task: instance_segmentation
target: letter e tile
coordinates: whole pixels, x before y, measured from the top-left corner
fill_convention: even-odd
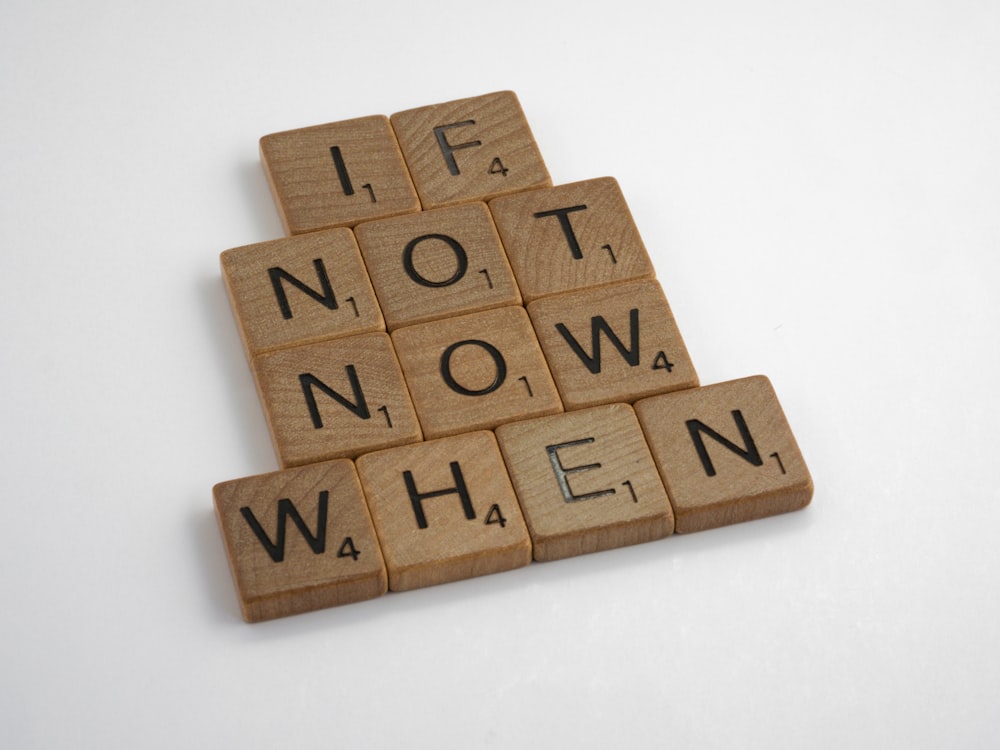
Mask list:
[[[280,348],[310,343],[328,338],[385,330],[384,321],[354,236],[349,229],[340,228],[266,242],[228,250],[221,254],[222,275],[248,356]]]
[[[678,533],[698,531],[801,509],[811,502],[813,482],[770,381],[765,376],[756,376],[658,396],[636,402],[635,409],[672,504]]]
[[[546,561],[641,543],[668,536],[673,531],[673,512],[632,407],[627,404],[614,404],[502,425],[495,431],[531,535],[535,560]]]
[[[387,591],[387,575],[355,467],[350,460],[338,460],[219,483],[213,489],[216,512],[245,621],[256,622],[379,597]]]
[[[352,458],[364,452],[420,440],[422,436],[410,397],[388,335],[383,332],[335,339],[260,355],[252,363],[260,396],[280,464],[285,467],[338,458]]]
[[[260,139],[260,153],[265,172],[287,234],[298,234],[333,227],[349,227],[366,220],[420,211],[420,204],[388,118],[383,115],[365,117],[271,134]]]
[[[391,121],[424,209],[437,208],[550,185],[549,175],[516,95],[510,91],[503,91],[404,111],[391,115]]]
[[[523,567],[531,561],[531,541],[494,436],[489,432],[483,431],[365,454],[358,459],[357,466],[387,567],[390,591],[403,591]]]

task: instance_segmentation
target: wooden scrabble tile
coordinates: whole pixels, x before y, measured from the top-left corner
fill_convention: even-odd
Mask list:
[[[354,457],[364,452],[419,440],[423,437],[398,363],[387,333],[374,333],[335,339],[260,355],[252,362],[259,392],[279,460],[283,467],[298,465],[335,458]]]
[[[673,531],[673,512],[633,410],[628,404],[612,404],[504,425],[496,428],[496,435],[516,491],[532,540],[535,560],[546,561],[660,539]]]
[[[489,205],[523,297],[527,301],[551,294],[627,280],[654,277],[654,269],[617,181],[609,176],[493,199]]]
[[[390,330],[407,325],[478,310],[522,303],[520,295],[488,209],[483,202],[462,205],[365,223],[355,227],[355,233]]]
[[[771,384],[765,376],[756,376],[654,397],[637,402],[634,406],[675,511],[677,533],[698,531],[799,509],[810,503],[813,490],[811,477]]]
[[[490,429],[506,421],[560,412],[563,408],[524,308],[506,307],[397,329],[391,334],[425,437],[432,438],[480,429]]]
[[[216,512],[244,617],[249,623],[375,598],[387,592],[387,573],[355,468],[350,460],[339,460],[220,483],[213,490]]]
[[[564,405],[568,409],[622,401],[631,402],[646,396],[698,386],[698,378],[661,287],[656,280],[640,280],[546,297],[530,303],[527,309]]]
[[[296,234],[334,227],[351,226],[365,220],[419,211],[420,205],[388,119],[381,114],[266,135],[260,141],[261,159],[286,232]]]
[[[391,121],[423,206],[427,209],[484,199],[517,191],[551,185],[549,175],[516,95],[509,90],[412,109],[391,115]]]
[[[274,349],[310,343],[332,337],[385,330],[384,321],[353,233],[344,227],[226,250],[221,256],[222,275],[248,357]]]
[[[390,590],[403,591],[523,567],[531,561],[531,541],[493,433],[483,431],[366,454],[358,459],[357,466],[387,567]]]

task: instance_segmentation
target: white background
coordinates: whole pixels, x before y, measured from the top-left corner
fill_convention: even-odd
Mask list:
[[[1000,5],[994,2],[360,2],[5,2],[0,10],[0,324],[0,514],[0,743],[9,748],[423,747],[986,748],[1000,737],[1000,561],[997,462],[1000,366]],[[258,137],[271,132],[424,105],[509,88],[517,92],[556,184],[612,174],[621,183],[704,384],[763,372],[771,377],[815,479],[814,503],[803,512],[251,626],[242,622],[212,508],[212,485],[277,467],[218,272],[220,251],[282,235],[257,155]]]

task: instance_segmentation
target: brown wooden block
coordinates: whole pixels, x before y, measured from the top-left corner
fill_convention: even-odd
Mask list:
[[[384,321],[353,233],[344,227],[230,249],[221,254],[222,274],[248,357],[264,352],[340,336],[385,330]]]
[[[402,111],[390,117],[423,207],[427,209],[484,199],[517,191],[551,185],[549,175],[516,95],[509,90]]]
[[[422,436],[398,362],[387,333],[374,333],[335,339],[260,355],[252,362],[258,388],[279,460],[283,468],[335,458],[354,457],[364,452],[420,440]]]
[[[765,376],[756,376],[659,396],[637,402],[635,408],[674,509],[677,533],[698,531],[804,508],[810,502],[813,490],[811,477],[771,384]]]
[[[489,205],[525,302],[547,295],[621,281],[655,277],[654,269],[617,181],[609,176],[493,199]]]
[[[261,160],[287,234],[298,234],[326,228],[351,226],[365,220],[419,211],[420,205],[388,118],[381,114],[266,135],[260,141]]]
[[[478,429],[490,429],[507,421],[561,412],[562,405],[525,310],[520,307],[505,307],[397,329],[391,334],[425,437],[432,438]]]
[[[632,402],[641,397],[698,386],[698,378],[661,287],[656,280],[642,280],[551,296],[530,302],[527,309],[565,407],[571,409],[618,401]]]
[[[478,202],[361,224],[354,229],[389,329],[478,310],[520,304],[521,298],[486,204]]]
[[[244,618],[250,623],[378,597],[387,591],[387,573],[355,468],[350,460],[339,460],[220,483],[213,488],[216,512]]]
[[[495,431],[531,535],[535,560],[552,560],[650,541],[668,536],[673,530],[673,512],[632,407],[626,404],[614,404],[503,425]]]
[[[522,567],[531,561],[531,541],[493,433],[482,431],[366,454],[358,459],[357,466],[387,567],[390,590],[403,591]]]

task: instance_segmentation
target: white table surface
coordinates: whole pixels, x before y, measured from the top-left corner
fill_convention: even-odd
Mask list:
[[[177,2],[8,2],[0,12],[0,250],[2,256],[0,401],[3,537],[0,547],[0,744],[12,748],[572,747],[807,748],[987,748],[1000,737],[1000,563],[997,453],[1000,436],[1000,6],[993,2],[510,3]],[[251,626],[243,624],[211,506],[213,484],[278,467],[218,273],[220,251],[282,235],[257,154],[258,137],[271,132],[435,103],[502,89],[516,90],[556,184],[612,174],[621,184],[704,384],[760,373],[771,377],[815,479],[814,503],[798,513]]]

